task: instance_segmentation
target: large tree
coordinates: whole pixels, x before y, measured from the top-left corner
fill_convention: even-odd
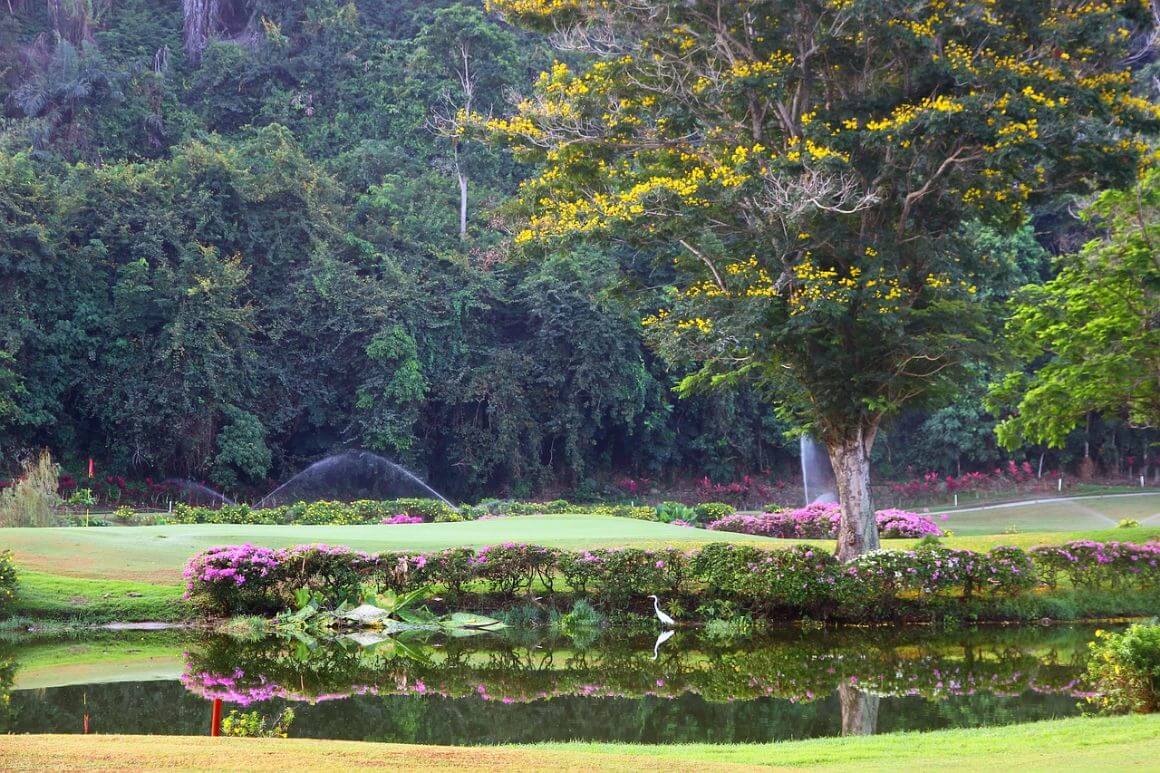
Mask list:
[[[529,225],[515,240],[528,246],[575,234],[607,234],[653,251],[659,264],[676,266],[669,303],[647,322],[657,345],[674,359],[695,358],[703,367],[683,385],[688,389],[749,377],[766,386],[782,414],[826,443],[836,474],[843,509],[837,551],[846,560],[879,546],[870,493],[870,452],[880,425],[901,407],[936,399],[960,377],[960,365],[984,354],[992,340],[985,287],[997,279],[995,262],[965,247],[959,226],[967,216],[1004,228],[1017,227],[1036,200],[1130,175],[1144,149],[1135,132],[1157,120],[1157,106],[1131,95],[1126,60],[1150,21],[1141,4],[1050,0],[624,0],[491,0],[491,8],[552,35],[559,49],[585,54],[555,63],[509,116],[475,121],[543,163],[542,172],[522,189]]]
[[[1022,369],[1009,373],[992,388],[990,397],[997,408],[1009,408],[1012,412],[996,429],[1000,441],[1009,448],[1029,441],[1062,448],[1070,432],[1094,412],[1125,418],[1133,426],[1160,427],[1160,169],[1150,168],[1132,190],[1104,192],[1084,214],[1089,223],[1103,232],[1075,255],[1065,256],[1059,276],[1044,285],[1028,285],[1015,303],[1006,329],[1012,343],[1026,362],[1041,365],[1031,373]]]

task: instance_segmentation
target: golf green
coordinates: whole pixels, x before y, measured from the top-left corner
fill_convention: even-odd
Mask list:
[[[638,520],[602,516],[556,515],[518,517],[454,523],[356,526],[173,525],[145,527],[41,528],[16,528],[3,530],[0,547],[12,548],[19,568],[75,577],[108,578],[165,583],[180,582],[183,564],[196,552],[210,546],[248,543],[270,547],[320,543],[339,544],[369,551],[399,550],[431,551],[460,546],[479,546],[509,542],[527,542],[562,548],[693,546],[721,541],[778,543],[767,538],[702,530]]]
[[[1144,526],[1160,526],[1160,493],[1136,495],[1117,495],[1046,500],[1033,503],[1015,503],[945,512],[935,517],[941,527],[962,535],[993,534],[1016,531],[1067,531],[1103,530],[1116,527],[1121,519],[1134,519]]]

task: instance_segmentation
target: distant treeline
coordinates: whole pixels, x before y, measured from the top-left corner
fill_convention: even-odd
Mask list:
[[[643,345],[638,321],[662,299],[667,281],[637,255],[575,244],[534,263],[511,258],[509,199],[528,170],[504,150],[439,135],[440,119],[468,106],[477,111],[500,109],[508,91],[528,83],[551,60],[542,42],[485,15],[477,3],[313,0],[114,0],[97,4],[24,1],[0,10],[0,451],[5,464],[43,445],[68,462],[97,456],[106,472],[198,477],[231,490],[279,478],[334,449],[360,446],[397,458],[456,496],[584,487],[613,475],[706,475],[721,481],[762,469],[793,469],[796,452],[763,399],[748,391],[678,401],[670,389],[684,373],[662,363]],[[985,467],[1000,459],[981,400],[986,373],[948,409],[903,417],[878,446],[881,473]],[[1070,224],[1049,218],[1038,243],[1030,227],[1012,239],[976,234],[1019,264],[1027,281],[1049,275],[1048,245],[1068,244]],[[1145,433],[1095,421],[1087,435],[1110,469],[1145,454]],[[1079,436],[1047,465],[1070,464],[1083,449]]]

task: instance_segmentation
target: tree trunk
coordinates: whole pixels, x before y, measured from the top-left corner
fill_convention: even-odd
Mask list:
[[[841,710],[842,730],[842,736],[873,735],[876,731],[878,718],[880,698],[862,691],[851,685],[843,684],[838,687]]]
[[[861,426],[841,439],[828,442],[828,449],[835,477],[841,508],[841,517],[837,539],[837,556],[840,561],[848,562],[868,552],[878,549],[880,545],[870,487],[870,455],[877,427],[876,422],[868,427]]]
[[[467,239],[468,189],[468,181],[466,176],[460,171],[458,176],[460,191],[460,223],[459,234],[461,239]]]
[[[457,176],[460,192],[459,223],[459,235],[461,240],[467,239],[468,189],[468,179],[460,163],[460,151],[459,140],[453,142],[453,159],[455,172]],[[468,105],[470,111],[470,101]]]

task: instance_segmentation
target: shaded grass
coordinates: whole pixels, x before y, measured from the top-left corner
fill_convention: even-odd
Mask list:
[[[168,622],[185,619],[190,616],[181,599],[184,589],[178,585],[162,585],[111,579],[88,579],[48,574],[39,572],[18,571],[18,591],[11,613],[16,616],[68,621],[78,624],[96,624],[112,622],[159,621]]]
[[[250,739],[155,736],[77,736],[43,735],[8,736],[0,747],[0,767],[9,770],[99,768],[135,769],[154,768],[251,770],[389,768],[399,769],[544,770],[575,769],[728,770],[760,767],[782,769],[805,767],[833,770],[966,769],[1069,770],[1135,766],[1152,767],[1160,756],[1160,734],[1155,717],[1132,716],[1112,718],[1080,718],[1002,727],[810,740],[767,744],[693,744],[653,745],[568,743],[515,747],[450,747],[292,739]]]

